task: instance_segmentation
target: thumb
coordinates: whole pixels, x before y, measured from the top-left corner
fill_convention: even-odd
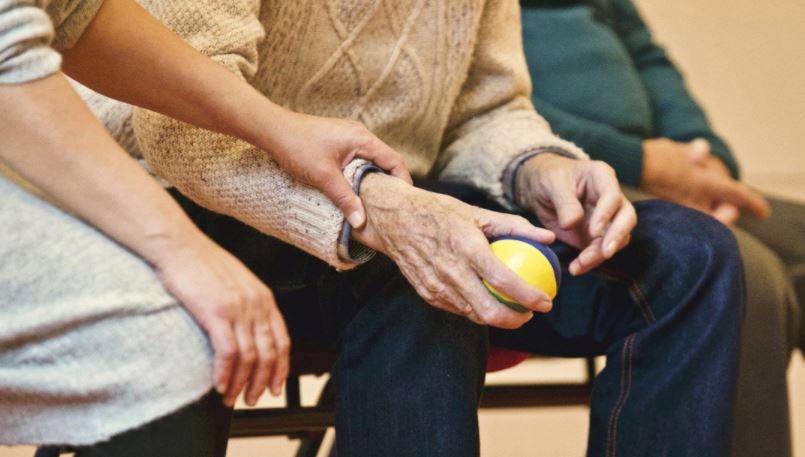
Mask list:
[[[713,217],[721,222],[726,225],[731,225],[735,223],[740,216],[740,211],[738,207],[730,203],[722,202],[717,205],[711,213],[712,217]]]
[[[340,173],[334,173],[326,179],[322,179],[320,189],[342,212],[353,228],[361,228],[364,224],[366,220],[365,211],[360,198],[357,196],[348,182]]]
[[[701,138],[697,138],[687,144],[686,153],[688,160],[695,165],[704,165],[711,152],[711,147],[709,142],[705,139]]]

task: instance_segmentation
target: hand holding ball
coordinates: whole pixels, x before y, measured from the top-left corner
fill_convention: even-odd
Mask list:
[[[490,246],[494,254],[528,284],[543,291],[552,299],[556,297],[561,279],[561,271],[558,259],[554,252],[546,246],[535,241],[520,237],[512,236],[506,236],[491,240]],[[487,288],[498,301],[512,309],[519,312],[530,312],[527,308],[515,302],[508,296],[498,291],[484,280],[484,284]]]

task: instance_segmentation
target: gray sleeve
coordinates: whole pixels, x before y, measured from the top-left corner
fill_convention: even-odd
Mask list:
[[[50,45],[54,35],[54,31],[52,23],[46,12],[32,0],[0,0],[0,84],[18,84],[48,76],[60,70],[61,57]]]

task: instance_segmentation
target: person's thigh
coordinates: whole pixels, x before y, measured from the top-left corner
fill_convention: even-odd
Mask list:
[[[799,310],[800,326],[795,329],[799,347],[805,351],[805,314],[802,310],[805,305],[805,204],[767,196],[772,210],[770,217],[765,220],[759,220],[748,217],[742,217],[737,225],[769,248],[782,260],[795,291]]]
[[[731,228],[738,242],[744,267],[746,286],[746,317],[743,323],[733,445],[733,456],[775,455],[783,457],[791,455],[791,444],[786,371],[794,343],[792,335],[797,333],[798,309],[793,291],[784,267],[779,258],[767,247],[753,236],[738,228]]]
[[[143,457],[148,456],[171,457],[225,457],[231,418],[231,410],[224,405],[222,398],[217,392],[211,391],[199,400],[179,410],[136,429],[118,435],[107,441],[92,446],[78,448],[75,453],[75,457]]]
[[[651,201],[636,204],[639,222],[633,233],[630,245],[608,262],[586,275],[575,277],[565,274],[551,313],[537,316],[520,329],[512,331],[490,329],[490,344],[537,353],[564,356],[607,355],[607,366],[596,380],[592,401],[589,455],[728,455],[738,362],[738,345],[743,306],[743,288],[741,264],[734,238],[724,226],[705,215],[673,204]],[[565,247],[558,245],[564,265],[575,252],[564,253]]]
[[[26,192],[0,176],[0,229],[5,239],[0,245],[0,289],[0,399],[4,412],[0,416],[0,443],[61,444],[89,444],[137,427],[179,409],[203,396],[211,387],[211,352],[205,335],[192,318],[163,288],[154,272],[144,261],[81,221]]]
[[[459,457],[477,455],[479,451],[477,409],[483,383],[487,340],[486,330],[462,316],[456,316],[431,307],[419,297],[391,260],[379,255],[367,263],[347,272],[339,272],[296,248],[259,232],[231,218],[209,212],[178,194],[173,194],[203,231],[241,260],[273,289],[286,321],[294,348],[328,349],[339,354],[332,374],[336,391],[336,422],[338,453],[354,457],[409,456]]]

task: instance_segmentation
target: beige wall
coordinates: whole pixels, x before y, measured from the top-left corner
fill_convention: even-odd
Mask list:
[[[653,27],[658,41],[667,46],[672,56],[687,74],[689,86],[708,111],[715,126],[733,147],[743,167],[746,179],[761,186],[775,188],[780,192],[805,196],[805,95],[805,0],[776,0],[772,1],[740,0],[636,0],[644,16]]]

